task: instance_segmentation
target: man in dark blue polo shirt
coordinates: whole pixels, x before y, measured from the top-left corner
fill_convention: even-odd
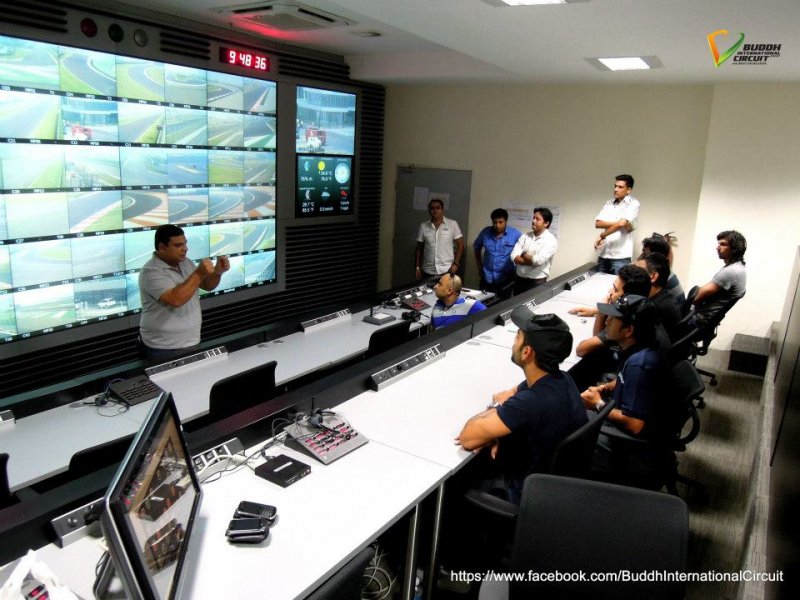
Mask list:
[[[661,397],[666,383],[664,359],[658,347],[656,332],[659,321],[657,308],[643,296],[624,295],[612,303],[598,303],[598,310],[607,317],[607,337],[620,347],[620,366],[616,377],[613,381],[590,387],[581,394],[585,407],[600,412],[605,405],[605,398],[614,398],[617,404],[606,419],[616,427],[633,436],[652,439],[660,434],[659,416],[665,407]],[[638,451],[629,443],[620,444],[615,440],[601,433],[595,458],[595,466],[602,470],[614,472],[624,477],[635,476],[652,471],[654,457],[650,455],[647,446]]]
[[[519,504],[523,480],[529,474],[548,470],[555,449],[559,442],[588,421],[578,390],[570,377],[559,369],[559,364],[570,354],[572,347],[572,336],[566,323],[556,315],[536,315],[523,305],[514,310],[510,318],[519,329],[512,348],[511,360],[523,370],[525,378],[518,386],[493,394],[493,403],[488,409],[467,421],[457,439],[457,443],[469,450],[487,448],[493,461],[491,471],[479,486],[491,492],[505,495],[506,499]]]
[[[516,269],[510,258],[511,253],[518,239],[522,235],[520,231],[507,225],[508,213],[504,208],[496,208],[491,214],[492,226],[485,227],[476,238],[473,244],[474,253],[480,276],[480,286],[482,290],[494,292],[501,300],[510,297],[514,282]]]

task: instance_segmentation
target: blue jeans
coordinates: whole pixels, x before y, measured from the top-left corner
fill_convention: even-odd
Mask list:
[[[602,257],[598,259],[599,272],[603,273],[618,274],[620,268],[623,266],[632,262],[630,258],[615,259],[603,258]]]

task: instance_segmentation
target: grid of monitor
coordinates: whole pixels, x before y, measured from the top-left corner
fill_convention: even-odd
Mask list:
[[[213,295],[277,282],[276,200],[277,112],[278,82],[0,35],[0,344],[140,312],[138,272],[153,252],[153,228],[168,222],[184,227],[192,260],[227,255],[232,265]],[[318,210],[316,214],[353,214],[349,188],[355,139],[355,94],[297,86],[297,119],[296,152],[344,155],[349,160],[344,184],[344,167],[334,166],[347,200],[337,202],[335,211]],[[324,189],[317,194],[322,205]]]

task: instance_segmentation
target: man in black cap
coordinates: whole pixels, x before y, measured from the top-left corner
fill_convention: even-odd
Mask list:
[[[623,431],[638,437],[651,438],[658,434],[659,412],[664,408],[660,395],[665,386],[663,357],[657,346],[656,332],[658,323],[658,313],[656,307],[643,296],[624,295],[612,303],[597,303],[599,312],[607,316],[607,338],[617,343],[620,348],[620,366],[617,376],[613,381],[589,388],[581,394],[585,407],[600,412],[608,398],[614,398],[617,406],[608,414],[608,421]],[[602,433],[598,442],[595,465],[603,470],[631,473],[638,473],[649,469],[647,455],[630,451],[631,445],[627,444],[622,448]]]
[[[512,361],[522,368],[526,379],[517,386],[494,394],[492,406],[467,421],[456,441],[467,450],[489,449],[495,476],[486,491],[504,492],[508,500],[519,503],[523,481],[528,474],[547,470],[555,448],[561,440],[588,421],[578,390],[570,377],[559,369],[559,364],[570,354],[572,347],[572,336],[566,323],[555,314],[537,315],[522,305],[512,312],[511,319],[519,329],[512,347]]]

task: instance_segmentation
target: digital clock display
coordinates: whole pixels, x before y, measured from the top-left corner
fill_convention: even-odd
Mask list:
[[[226,64],[259,71],[266,72],[270,72],[270,57],[250,51],[227,47],[220,47],[220,62]]]

